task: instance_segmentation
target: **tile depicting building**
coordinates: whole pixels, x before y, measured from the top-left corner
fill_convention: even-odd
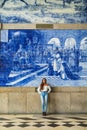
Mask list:
[[[0,0],[0,7],[1,23],[35,23],[53,23],[51,24],[58,23],[87,23],[87,1],[85,0],[30,0],[32,1],[26,0]]]
[[[82,86],[86,87],[87,85],[87,30],[1,30],[1,34],[0,53],[0,86],[29,86],[33,86],[37,87],[40,83],[42,78],[45,77],[48,79],[48,83],[52,85],[53,86],[74,86],[72,87]]]

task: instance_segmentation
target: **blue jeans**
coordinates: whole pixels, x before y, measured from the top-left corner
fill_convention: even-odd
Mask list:
[[[42,112],[46,112],[47,110],[48,98],[48,92],[41,92],[40,96],[41,98],[42,111]]]

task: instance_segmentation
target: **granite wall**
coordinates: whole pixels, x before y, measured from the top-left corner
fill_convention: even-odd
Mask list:
[[[1,86],[0,91],[0,114],[10,114],[25,113],[41,113],[41,104],[39,95],[34,87],[30,88],[19,88],[21,87],[13,88],[2,88]],[[72,87],[54,87],[56,88],[52,88],[52,92],[49,94],[48,113],[87,113],[87,87],[76,87],[78,88]]]

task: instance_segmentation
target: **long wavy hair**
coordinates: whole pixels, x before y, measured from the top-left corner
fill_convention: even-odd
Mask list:
[[[40,86],[40,90],[43,90],[44,84],[48,83],[47,82],[46,78],[43,78],[41,83]],[[42,81],[45,80],[45,83]]]

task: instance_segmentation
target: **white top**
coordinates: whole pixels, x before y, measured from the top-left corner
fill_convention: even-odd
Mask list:
[[[49,94],[51,92],[51,88],[48,84],[48,87],[47,85],[43,87],[43,90],[40,90],[40,85],[37,90],[39,94],[42,92],[46,92],[46,90]]]

